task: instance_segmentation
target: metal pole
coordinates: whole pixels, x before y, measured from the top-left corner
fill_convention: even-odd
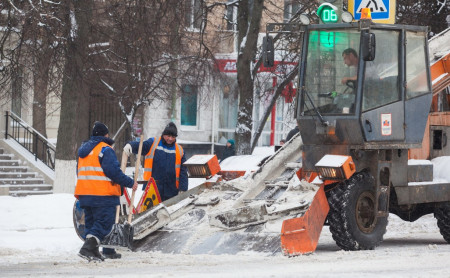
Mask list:
[[[8,115],[9,117],[8,111],[6,111],[6,115],[5,116],[6,120],[5,129],[5,139],[7,139],[8,133]]]
[[[214,143],[215,125],[215,101],[216,95],[215,92],[213,96],[212,119],[212,127],[211,144],[211,154],[214,154]]]
[[[31,134],[34,135],[33,141],[33,145],[35,157],[35,161],[37,161],[38,157],[38,146],[37,142],[38,138],[37,134],[33,133]]]

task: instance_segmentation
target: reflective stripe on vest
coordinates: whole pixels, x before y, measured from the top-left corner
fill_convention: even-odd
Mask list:
[[[78,163],[78,171],[77,182],[75,190],[75,196],[84,195],[111,196],[120,196],[121,194],[120,186],[118,184],[114,184],[104,173],[99,161],[99,155],[103,147],[110,147],[109,145],[101,141],[91,152],[89,155],[83,158],[79,158]]]
[[[161,137],[155,138],[157,137],[155,137],[152,145],[149,151],[145,156],[144,169],[144,180],[149,180],[152,175],[152,171],[154,155],[157,148],[163,151],[167,151],[171,152],[170,150],[166,150],[159,148],[159,144],[161,139]],[[184,152],[182,147],[179,144],[175,143],[175,163],[176,183],[176,187],[178,190],[179,186],[179,179],[181,168],[181,160],[183,156]]]

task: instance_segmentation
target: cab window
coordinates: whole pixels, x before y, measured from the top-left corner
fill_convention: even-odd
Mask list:
[[[376,37],[376,53],[374,61],[365,61],[362,111],[368,110],[401,100],[401,96],[398,79],[399,77],[399,31],[372,30]]]

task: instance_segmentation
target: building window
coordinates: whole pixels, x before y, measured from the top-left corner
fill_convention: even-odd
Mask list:
[[[228,139],[234,139],[235,128],[237,124],[238,98],[237,90],[233,89],[234,85],[227,85],[229,84],[223,86],[219,107],[220,107],[219,116],[219,129],[218,142],[225,144]]]
[[[228,3],[234,3],[234,4],[227,5],[227,9],[226,18],[225,18],[227,22],[227,30],[232,31],[236,31],[237,21],[236,23],[237,15],[237,7],[235,3],[236,1],[234,0],[228,0]]]
[[[197,30],[201,28],[202,20],[202,15],[201,0],[185,0],[186,7],[185,20],[185,25],[190,29]]]
[[[301,4],[294,0],[285,0],[284,11],[284,22],[289,22],[289,21],[302,7],[302,5]]]
[[[198,91],[198,87],[195,85],[182,85],[181,102],[181,125],[188,126],[197,126],[197,107]]]

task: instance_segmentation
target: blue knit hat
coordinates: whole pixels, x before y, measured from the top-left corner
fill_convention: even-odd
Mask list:
[[[233,139],[229,139],[227,142],[234,146],[235,145],[235,141]]]

